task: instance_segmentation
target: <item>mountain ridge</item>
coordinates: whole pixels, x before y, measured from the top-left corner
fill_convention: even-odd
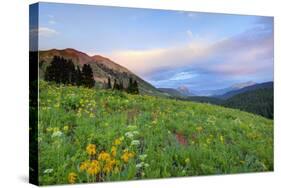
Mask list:
[[[202,96],[215,97],[220,96],[228,92],[230,92],[236,90],[242,89],[242,88],[257,84],[258,83],[256,83],[252,81],[248,81],[246,82],[236,83],[224,88],[215,89],[211,90],[205,90],[193,91],[194,94],[198,96]]]
[[[39,60],[40,76],[43,77],[47,66],[49,65],[52,60],[54,56],[60,56],[66,59],[71,59],[75,65],[82,67],[85,64],[90,64],[93,70],[94,78],[100,86],[106,84],[109,77],[113,83],[114,79],[124,82],[123,83],[126,88],[130,78],[137,81],[139,84],[139,89],[141,94],[145,94],[157,96],[166,96],[165,94],[158,90],[152,85],[141,78],[126,68],[113,61],[106,57],[99,55],[90,56],[85,53],[72,48],[68,48],[64,49],[55,49],[45,50],[39,51]]]
[[[271,81],[269,82],[258,83],[250,86],[249,86],[241,88],[241,89],[230,91],[220,96],[215,96],[218,98],[223,99],[225,99],[223,100],[228,99],[234,96],[248,91],[252,91],[257,89],[270,88],[272,87],[273,89],[273,82]]]

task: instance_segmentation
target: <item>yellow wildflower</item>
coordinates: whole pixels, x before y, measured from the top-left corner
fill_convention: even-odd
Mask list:
[[[110,159],[110,154],[106,152],[103,151],[99,154],[98,159],[98,160],[105,161]]]
[[[116,156],[117,148],[116,146],[112,146],[111,149],[111,153],[114,158]]]
[[[69,183],[74,184],[76,182],[77,178],[77,174],[73,172],[71,172],[70,174],[69,172],[68,179]]]
[[[116,146],[121,144],[121,140],[122,139],[119,138],[115,139],[114,144],[115,146],[116,144]]]
[[[108,173],[110,173],[111,172],[113,168],[116,163],[116,160],[114,159],[112,160],[107,160],[103,168],[103,172]]]
[[[63,129],[66,133],[69,129],[69,126],[67,125],[63,127]]]
[[[92,144],[89,144],[86,149],[86,150],[89,155],[93,155],[96,154],[96,145]]]
[[[134,153],[132,152],[130,152],[127,150],[126,149],[121,157],[121,158],[126,164],[129,160],[129,159],[134,157]]]
[[[186,158],[185,161],[185,162],[187,165],[190,164],[190,158]]]
[[[88,169],[90,165],[90,161],[88,160],[83,162],[80,164],[80,171],[83,171]]]
[[[100,171],[100,165],[98,161],[97,160],[93,160],[89,165],[87,171],[88,174],[91,175],[95,175],[99,173]]]

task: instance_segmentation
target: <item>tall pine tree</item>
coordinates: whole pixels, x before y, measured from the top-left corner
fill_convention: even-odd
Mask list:
[[[127,90],[128,93],[132,93],[133,91],[133,80],[130,76],[128,85]]]
[[[84,64],[82,68],[82,82],[84,86],[89,87],[89,88],[94,87],[95,83],[95,80],[93,78],[93,72],[91,66],[88,64]]]
[[[82,73],[79,66],[77,64],[75,72],[75,82],[77,86],[81,86],[82,84]]]
[[[139,94],[138,84],[136,80],[133,82],[133,92],[131,93],[135,94]]]

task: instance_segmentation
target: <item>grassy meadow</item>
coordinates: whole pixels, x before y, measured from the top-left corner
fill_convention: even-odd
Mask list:
[[[40,80],[39,87],[39,145],[39,185],[97,182],[144,179],[221,174],[267,171],[273,171],[273,121],[260,116],[236,110],[213,105],[142,95],[134,95],[118,91],[90,89],[73,86],[56,85]]]

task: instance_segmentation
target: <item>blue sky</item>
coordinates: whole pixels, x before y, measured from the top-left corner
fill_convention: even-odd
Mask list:
[[[124,66],[157,87],[169,87],[176,88],[184,85],[193,90],[217,89],[227,87],[235,83],[250,81],[261,82],[273,80],[273,18],[269,17],[216,14],[193,12],[144,9],[97,6],[66,4],[40,3],[39,10],[39,48],[43,50],[55,48],[61,49],[66,48],[74,48],[90,55],[97,54],[108,57],[119,64]]]

